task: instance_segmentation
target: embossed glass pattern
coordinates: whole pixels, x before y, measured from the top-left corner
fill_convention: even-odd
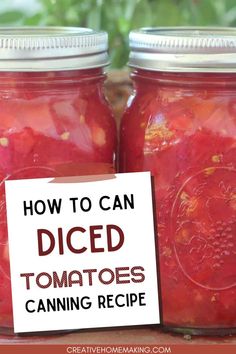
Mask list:
[[[192,73],[167,73],[136,69],[132,75],[135,86],[135,91],[129,102],[122,121],[121,130],[120,167],[122,172],[129,171],[151,171],[154,181],[156,208],[159,258],[161,277],[161,289],[164,326],[187,333],[216,333],[221,334],[233,332],[236,326],[236,153],[236,74]]]

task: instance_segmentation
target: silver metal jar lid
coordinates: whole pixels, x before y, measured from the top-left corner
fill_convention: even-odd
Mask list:
[[[13,27],[15,28],[0,27],[0,71],[21,71],[25,72],[32,71],[54,71],[84,69],[102,67],[109,64],[108,55],[108,36],[106,32],[98,31],[93,31],[92,29],[73,27]]]
[[[138,30],[131,31],[129,39],[131,52],[130,51],[129,65],[132,67],[156,71],[179,72],[236,72],[236,28],[212,27],[167,27],[165,28],[142,28]]]

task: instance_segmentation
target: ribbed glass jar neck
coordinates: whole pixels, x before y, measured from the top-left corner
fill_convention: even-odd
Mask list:
[[[54,90],[55,91],[77,88],[79,87],[85,91],[93,89],[102,84],[106,76],[102,68],[98,68],[94,69],[81,70],[69,71],[35,72],[0,72],[0,90],[21,90],[28,89],[44,91]]]
[[[225,89],[236,88],[236,73],[171,73],[139,69],[134,69],[131,73],[131,78],[133,79],[135,86],[140,88],[143,84],[147,85],[166,86],[175,86],[181,88],[188,88],[195,89],[203,88],[220,89],[224,90]]]

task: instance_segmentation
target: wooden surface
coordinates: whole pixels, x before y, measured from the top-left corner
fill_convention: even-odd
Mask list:
[[[195,337],[187,335],[180,335],[165,333],[158,329],[154,328],[144,328],[120,329],[84,331],[56,335],[40,336],[0,336],[0,344],[15,344],[19,343],[26,344],[24,343],[35,344],[108,344],[150,344],[148,345],[157,344],[184,344],[188,345],[195,344],[236,344],[236,335],[221,337],[203,337],[195,336]]]

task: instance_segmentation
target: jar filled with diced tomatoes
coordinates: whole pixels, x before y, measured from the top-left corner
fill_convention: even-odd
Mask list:
[[[12,328],[13,322],[6,214],[4,182],[8,179],[23,179],[45,177],[66,176],[113,173],[116,138],[115,122],[103,94],[104,68],[108,63],[107,46],[107,34],[103,32],[98,32],[83,28],[64,28],[51,27],[47,28],[0,28],[0,35],[0,328]]]
[[[154,181],[154,190],[157,227],[156,238],[160,271],[163,324],[166,329],[193,334],[226,334],[235,332],[236,326],[236,91],[236,33],[235,29],[171,28],[145,28],[130,33],[130,64],[135,88],[122,121],[121,130],[120,166],[121,172],[151,171]]]

